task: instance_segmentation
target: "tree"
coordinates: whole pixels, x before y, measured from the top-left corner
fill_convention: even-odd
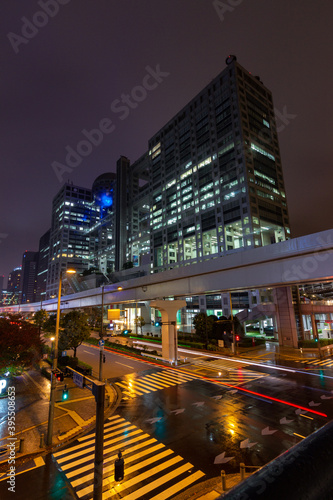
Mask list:
[[[142,333],[142,329],[143,327],[146,323],[143,317],[144,316],[139,316],[135,318],[134,323],[138,326],[139,326],[141,330],[141,335]]]
[[[100,329],[101,325],[101,314],[102,316],[101,308],[99,307],[92,307],[90,313],[88,317],[88,323],[91,328]]]
[[[59,349],[60,351],[69,349],[73,349],[74,353],[74,357],[76,357],[76,351],[79,346],[86,340],[90,337],[90,328],[88,324],[88,319],[86,315],[77,310],[75,310],[66,314],[62,322],[63,329],[59,335]]]
[[[56,329],[56,314],[51,314],[45,322],[44,321],[43,329],[45,332],[52,333],[54,334]]]
[[[197,335],[201,337],[205,341],[207,346],[209,338],[212,338],[213,329],[215,321],[216,321],[217,317],[213,315],[209,315],[209,317],[206,313],[202,312],[194,316],[193,320],[193,324]]]
[[[49,315],[46,310],[42,309],[41,309],[35,313],[33,319],[34,324],[38,327],[39,333],[40,335],[41,331],[49,317]]]
[[[43,342],[40,337],[37,327],[26,321],[24,321],[20,315],[10,315],[5,318],[0,318],[0,374],[9,371],[14,373],[20,369],[25,369],[29,368],[39,361],[42,355]]]

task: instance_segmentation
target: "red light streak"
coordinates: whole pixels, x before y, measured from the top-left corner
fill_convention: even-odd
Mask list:
[[[237,390],[252,394],[263,398],[284,404],[290,406],[309,412],[317,415],[322,416],[327,418],[327,415],[323,413],[295,404],[279,399],[259,393],[243,388],[238,386],[234,386],[230,384],[224,383],[203,377],[201,377],[216,383],[217,383],[221,385],[227,386],[233,389],[237,389]]]
[[[305,411],[327,418],[327,415],[323,413],[295,404],[276,398],[266,395],[249,390],[241,387],[214,380],[204,376],[196,374],[197,377],[221,385],[229,387],[241,391],[258,396],[263,398],[290,406]],[[148,360],[135,358],[135,356],[128,355],[112,349],[113,348],[107,348],[106,350],[114,353],[119,354],[128,358],[160,367],[165,368],[163,369],[177,370],[177,367],[173,367],[163,366],[157,363]],[[193,376],[193,374],[185,370],[181,370],[180,373],[188,373]],[[93,347],[98,348],[98,346],[92,345],[90,346]]]

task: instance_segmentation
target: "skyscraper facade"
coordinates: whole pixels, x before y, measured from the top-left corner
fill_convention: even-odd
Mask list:
[[[49,256],[50,244],[50,234],[51,230],[49,230],[40,238],[39,245],[39,252],[37,274],[36,301],[41,301],[45,300],[46,296],[46,292],[47,276]]]
[[[70,183],[65,183],[53,200],[52,211],[52,222],[51,226],[49,258],[46,289],[46,299],[58,294],[58,286],[60,275],[63,272],[69,267],[75,268],[78,273],[82,272],[88,268],[91,246],[92,245],[89,233],[91,227],[95,224],[97,215],[97,208],[93,203],[92,190],[76,186]]]
[[[23,254],[22,263],[21,290],[21,303],[31,303],[35,302],[36,297],[37,277],[38,256],[38,252],[27,251]]]
[[[149,140],[149,148],[151,197],[150,195],[151,267],[154,272],[165,270],[183,263],[193,263],[224,255],[232,251],[261,246],[281,241],[290,237],[290,230],[274,111],[272,95],[258,77],[254,77],[237,62],[233,55],[227,59],[227,67],[174,117]]]

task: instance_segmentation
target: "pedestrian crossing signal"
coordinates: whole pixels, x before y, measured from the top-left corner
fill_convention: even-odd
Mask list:
[[[62,400],[64,401],[68,399],[68,390],[66,386],[65,387],[63,390],[62,395]]]
[[[55,376],[58,381],[62,381],[64,380],[64,376],[63,372],[59,370],[55,370],[54,373]]]

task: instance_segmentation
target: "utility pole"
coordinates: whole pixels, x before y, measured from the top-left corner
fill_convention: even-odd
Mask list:
[[[233,314],[232,309],[232,305],[231,292],[229,292],[230,310],[230,314],[232,325],[232,336],[233,340],[232,347],[232,352],[237,354],[236,350],[235,333],[235,328]]]
[[[49,410],[48,423],[47,440],[46,442],[47,446],[52,446],[53,428],[54,415],[55,395],[56,384],[55,373],[56,368],[57,370],[58,352],[59,329],[60,319],[61,290],[62,282],[62,274],[60,271],[58,294],[57,309],[56,328],[54,344],[53,357],[53,364],[51,372],[51,378],[50,399]]]
[[[100,337],[102,341],[103,339],[104,333],[103,329],[104,323],[104,284],[102,287],[102,298],[101,303],[102,301],[101,320],[101,330]],[[103,346],[100,346],[100,350],[99,369],[99,380],[102,381],[103,379]]]

